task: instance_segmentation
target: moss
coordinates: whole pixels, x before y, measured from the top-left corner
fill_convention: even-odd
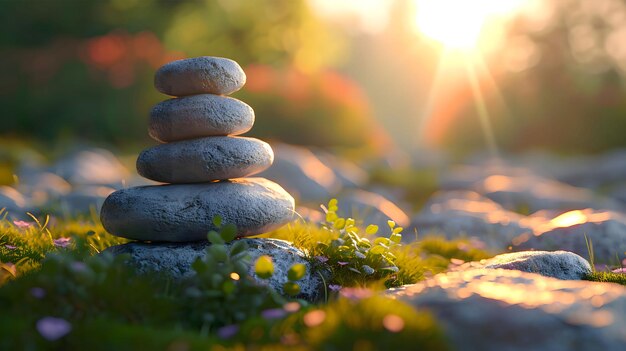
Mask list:
[[[620,284],[626,286],[626,274],[621,273],[605,272],[594,272],[587,275],[582,279],[586,280],[600,282],[607,282]]]

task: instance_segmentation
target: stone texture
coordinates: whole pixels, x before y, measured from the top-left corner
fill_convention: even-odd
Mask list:
[[[220,216],[223,223],[229,223],[237,226],[239,236],[251,236],[276,229],[292,219],[294,211],[294,199],[278,185],[263,178],[247,178],[201,184],[186,184],[151,186],[123,189],[115,192],[106,199],[101,211],[101,220],[106,230],[115,235],[132,239],[150,241],[166,241],[177,242],[206,240],[207,231],[216,229],[212,223],[214,216]]]
[[[571,252],[563,251],[525,251],[520,252],[501,254],[489,259],[485,259],[478,262],[470,262],[460,266],[455,270],[479,269],[477,268],[492,269],[502,269],[517,270],[565,280],[579,280],[592,271],[589,262],[580,256]]]
[[[249,246],[248,253],[251,259],[251,265],[248,272],[262,284],[268,283],[273,288],[279,292],[283,293],[282,286],[287,280],[287,272],[292,265],[298,263],[305,264],[307,272],[303,279],[297,282],[301,288],[301,293],[296,297],[311,301],[317,300],[323,296],[324,284],[318,274],[311,274],[312,266],[305,258],[304,253],[285,241],[275,239],[253,238],[239,239],[245,240]],[[111,247],[104,251],[114,255],[125,254],[130,254],[129,264],[140,273],[156,272],[178,280],[195,275],[192,266],[194,261],[207,255],[206,248],[211,244],[207,242],[201,243],[186,243],[180,244],[154,243],[148,244],[135,242]],[[254,271],[254,262],[262,255],[267,255],[271,257],[274,264],[275,273],[270,279],[266,281],[257,277]]]
[[[514,249],[519,250],[535,249],[540,250],[563,250],[570,251],[589,259],[588,248],[585,236],[591,241],[595,256],[594,263],[614,263],[617,257],[620,261],[626,257],[626,215],[620,212],[586,209],[567,212],[555,217],[550,213],[538,213],[528,217],[521,222],[533,230],[520,235],[513,240]]]
[[[140,154],[137,160],[137,170],[140,175],[156,181],[168,183],[196,183],[250,176],[268,168],[273,163],[273,152],[270,146],[265,142],[252,138],[219,136],[174,142],[155,146],[145,150]]]
[[[215,94],[228,95],[238,90],[245,84],[246,76],[239,64],[232,60],[225,58],[205,56],[174,61],[163,66],[156,72],[155,77],[154,84],[157,90],[165,94],[175,96],[182,96],[198,94]]]
[[[114,155],[110,151],[96,148],[97,149],[87,149],[72,153],[60,159],[51,167],[50,171],[55,174],[63,178],[73,185],[103,185],[115,187],[120,186],[129,175],[128,171]]]
[[[468,191],[445,191],[437,193],[431,197],[420,212],[412,218],[410,228],[416,228],[420,235],[442,235],[449,239],[454,239],[466,237],[475,238],[491,249],[500,251],[506,249],[516,236],[529,232],[531,230],[519,224],[523,216],[506,210],[496,203],[474,192]]]
[[[253,109],[241,101],[229,97],[206,94],[202,94],[166,100],[156,105],[150,113],[149,130],[150,136],[158,141],[166,142],[190,139],[207,136],[243,134],[252,128],[255,118]]]
[[[475,350],[480,351],[502,350],[513,351],[538,350],[551,351],[592,350],[626,350],[626,334],[624,328],[626,321],[626,288],[620,285],[585,281],[567,281],[519,271],[498,269],[494,270],[476,270],[441,274],[421,283],[388,290],[387,295],[408,302],[420,311],[431,311],[442,326],[451,343],[452,349],[463,351]]]

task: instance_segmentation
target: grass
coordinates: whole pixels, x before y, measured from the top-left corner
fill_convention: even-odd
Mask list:
[[[621,273],[605,272],[601,272],[597,271],[589,274],[583,278],[584,280],[600,282],[606,282],[615,283],[626,286],[626,274]]]
[[[0,217],[0,305],[4,306],[0,319],[0,331],[9,337],[0,338],[0,349],[51,350],[91,349],[95,350],[174,349],[246,349],[252,345],[260,349],[414,349],[417,345],[423,349],[446,350],[447,343],[437,323],[428,313],[416,311],[412,306],[375,294],[376,290],[384,288],[387,280],[393,285],[417,282],[429,274],[445,270],[444,264],[428,265],[431,249],[425,250],[417,244],[393,248],[399,270],[383,278],[373,279],[354,274],[347,274],[339,267],[330,267],[337,276],[326,283],[341,282],[344,288],[341,293],[328,289],[328,300],[314,303],[291,299],[274,299],[265,287],[252,287],[226,292],[218,292],[213,297],[199,298],[197,292],[206,292],[206,281],[214,282],[216,274],[225,278],[231,273],[215,270],[215,262],[200,264],[195,279],[173,283],[151,275],[138,276],[125,265],[125,256],[113,257],[98,254],[110,246],[125,243],[126,240],[109,235],[94,218],[59,220],[43,217],[24,222],[8,220]],[[327,231],[312,223],[295,223],[265,236],[293,240],[314,263],[319,252],[319,242],[330,242],[332,238]],[[72,330],[55,341],[45,336],[36,326],[48,316],[68,322]],[[444,255],[456,255],[462,252],[451,249],[440,251],[437,260],[445,260]],[[280,311],[277,317],[267,317],[264,311]],[[224,305],[217,317],[206,318]],[[237,331],[232,335],[223,334],[234,326]],[[441,244],[446,247],[463,244],[459,243]]]

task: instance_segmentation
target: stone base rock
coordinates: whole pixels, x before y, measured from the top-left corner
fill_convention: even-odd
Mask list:
[[[556,251],[552,252],[544,251],[525,251],[512,253],[502,254],[489,259],[482,260],[478,262],[470,262],[462,265],[454,270],[462,270],[482,268],[487,269],[502,269],[517,270],[532,273],[536,273],[545,276],[565,280],[580,280],[586,275],[592,272],[589,262],[580,256],[574,253],[565,251]]]
[[[311,301],[317,300],[323,296],[324,285],[323,281],[318,274],[312,272],[311,264],[304,257],[304,253],[284,240],[257,238],[239,239],[244,240],[249,246],[248,252],[251,258],[250,274],[262,284],[268,284],[280,293],[283,293],[282,286],[287,280],[287,272],[292,265],[298,263],[305,264],[307,272],[303,279],[297,282],[301,288],[301,293],[296,297]],[[125,254],[130,254],[129,264],[140,274],[152,273],[157,272],[174,280],[178,280],[195,275],[192,265],[197,258],[204,257],[207,253],[206,248],[211,244],[207,243],[183,243],[179,244],[167,243],[138,243],[134,242],[108,248],[104,253],[110,253],[114,255]],[[263,255],[271,256],[274,266],[274,275],[268,280],[259,279],[254,273],[254,264],[257,258]]]
[[[294,212],[294,199],[278,185],[264,178],[246,178],[202,184],[185,184],[150,186],[123,189],[115,192],[106,199],[101,211],[101,222],[109,233],[131,239],[149,241],[185,242],[206,240],[207,232],[218,229],[213,225],[213,218],[218,215],[224,224],[234,224],[237,228],[239,236],[250,236],[267,232],[276,229],[292,219]]]
[[[532,350],[555,351],[586,350],[626,350],[626,334],[623,329],[626,324],[626,288],[616,284],[581,281],[565,281],[525,272],[498,269],[494,270],[478,270],[441,274],[421,283],[388,290],[387,295],[408,302],[420,310],[432,312],[443,327],[454,349],[464,351],[475,350],[485,351],[496,350],[519,351]]]

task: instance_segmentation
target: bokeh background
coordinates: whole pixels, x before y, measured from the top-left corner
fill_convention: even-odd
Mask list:
[[[79,141],[132,151],[152,143],[145,132],[149,107],[165,98],[152,88],[153,73],[160,65],[175,59],[202,55],[225,56],[240,62],[249,76],[247,86],[234,96],[253,106],[258,120],[250,135],[297,144],[360,149],[386,154],[392,149],[415,154],[436,148],[462,154],[494,146],[500,151],[550,150],[561,153],[593,153],[626,145],[626,105],[624,81],[626,70],[626,2],[618,0],[540,0],[492,1],[445,1],[444,11],[420,5],[420,0],[275,0],[261,1],[223,0],[168,1],[158,0],[34,0],[18,1],[0,0],[0,102],[2,106],[1,139],[54,146]],[[479,45],[481,56],[473,81],[480,91],[478,98],[464,66],[468,59],[448,51],[445,33],[424,34],[424,24],[471,32],[477,20],[484,21]]]

